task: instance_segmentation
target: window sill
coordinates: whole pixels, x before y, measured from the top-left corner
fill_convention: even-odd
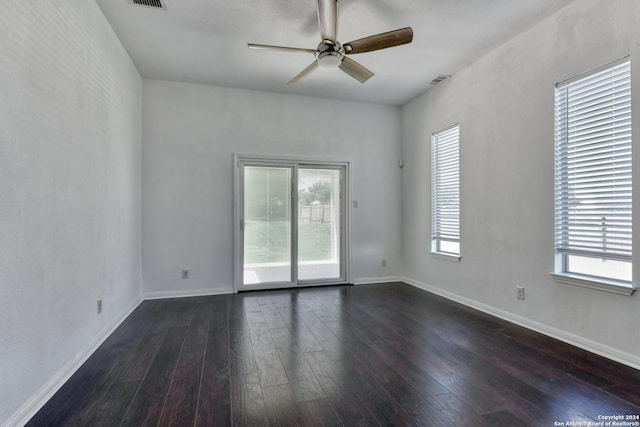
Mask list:
[[[440,252],[431,252],[431,255],[435,257],[436,258],[445,260],[453,262],[460,262],[461,260],[461,256],[457,255]]]
[[[631,285],[626,285],[620,282],[604,280],[593,280],[580,275],[563,273],[550,273],[554,278],[557,281],[561,283],[593,289],[627,296],[631,296],[635,292],[636,288]]]

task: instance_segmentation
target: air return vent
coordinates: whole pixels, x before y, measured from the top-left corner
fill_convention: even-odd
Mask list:
[[[438,75],[437,77],[433,79],[430,83],[430,85],[435,85],[452,76],[448,75]]]
[[[143,6],[151,8],[162,9],[166,9],[166,5],[165,4],[166,0],[129,0],[127,1],[131,4]]]

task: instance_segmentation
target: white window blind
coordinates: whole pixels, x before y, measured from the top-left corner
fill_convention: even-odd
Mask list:
[[[632,200],[631,85],[629,60],[624,60],[606,68],[556,86],[555,147],[555,235],[556,253],[563,255],[561,272],[572,272],[568,261],[571,256],[621,261],[630,263],[632,258]],[[596,272],[587,274],[607,276]]]
[[[459,179],[459,125],[450,128],[432,135],[432,231],[433,251],[440,252],[459,254],[460,226],[459,195],[460,190]]]

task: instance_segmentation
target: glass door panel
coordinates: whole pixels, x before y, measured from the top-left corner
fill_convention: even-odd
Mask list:
[[[292,282],[292,211],[291,207],[292,167],[252,166],[244,166],[243,171],[243,231],[243,285],[259,285],[265,283]]]
[[[297,243],[298,255],[297,273],[299,281],[318,281],[339,279],[342,275],[341,260],[341,223],[342,217],[341,194],[341,169],[302,168],[298,169]]]

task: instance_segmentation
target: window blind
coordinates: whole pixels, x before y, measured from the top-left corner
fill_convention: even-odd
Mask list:
[[[631,85],[629,60],[625,60],[607,69],[556,87],[555,96],[556,100],[555,135],[556,143],[555,230],[556,252],[563,254],[632,261],[632,228]]]
[[[438,241],[459,242],[460,234],[459,191],[459,126],[456,126],[432,135],[432,239]]]

